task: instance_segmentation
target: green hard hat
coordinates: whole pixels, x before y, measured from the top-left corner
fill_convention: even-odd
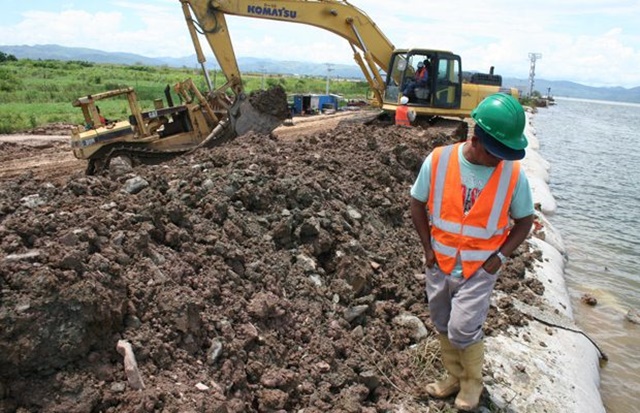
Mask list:
[[[480,127],[492,137],[509,148],[519,150],[525,149],[528,143],[524,134],[523,134],[526,122],[526,118],[523,107],[520,104],[513,96],[503,93],[497,93],[488,96],[471,112],[471,116]]]

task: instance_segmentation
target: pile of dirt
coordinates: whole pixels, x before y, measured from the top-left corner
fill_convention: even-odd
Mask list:
[[[423,399],[422,386],[442,372],[438,361],[425,355],[434,353],[431,325],[423,287],[422,252],[409,215],[409,189],[425,156],[434,146],[453,142],[452,136],[425,130],[350,124],[331,131],[284,141],[254,134],[162,165],[140,167],[119,177],[74,175],[61,185],[35,179],[29,174],[0,184],[0,344],[0,412],[31,411],[64,412],[286,412],[373,412],[445,408],[450,403]],[[522,246],[501,276],[497,287],[526,302],[535,302],[541,286],[523,276],[537,254]],[[491,309],[487,330],[490,335],[527,322],[506,297]],[[147,388],[137,391],[130,389],[116,345],[121,338],[131,343]]]
[[[278,119],[284,120],[292,116],[287,103],[287,97],[286,92],[282,86],[275,86],[264,91],[260,90],[252,91],[249,96],[249,101],[255,109],[256,109],[260,112],[271,115]]]

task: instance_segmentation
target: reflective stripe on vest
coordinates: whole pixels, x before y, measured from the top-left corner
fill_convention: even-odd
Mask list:
[[[480,267],[485,260],[499,248],[506,238],[509,227],[508,207],[519,175],[519,162],[502,161],[495,169],[474,205],[465,217],[460,192],[462,185],[458,156],[459,144],[434,149],[432,161],[431,189],[429,199],[430,222],[432,226],[432,245],[441,269],[446,273],[450,273],[455,266],[456,257],[459,253],[463,268],[463,274],[467,279]],[[489,205],[477,205],[479,201]],[[446,204],[448,210],[444,210]]]
[[[404,105],[400,105],[396,110],[396,112],[395,121],[396,125],[405,126],[411,126],[410,121],[408,115],[409,107]]]

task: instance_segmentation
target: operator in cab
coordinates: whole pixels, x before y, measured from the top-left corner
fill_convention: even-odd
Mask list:
[[[403,95],[408,96],[412,96],[416,88],[421,87],[426,87],[428,80],[428,70],[424,62],[429,62],[426,60],[418,63],[417,68],[414,79],[409,82],[406,86],[403,91]]]
[[[100,122],[103,125],[101,126],[105,126],[108,122],[107,120],[102,114],[99,106],[96,105],[96,109],[99,116]]]
[[[396,109],[395,120],[395,124],[404,127],[411,127],[411,123],[415,120],[416,116],[415,111],[408,106],[409,98],[406,96],[402,96],[400,100],[400,106]]]

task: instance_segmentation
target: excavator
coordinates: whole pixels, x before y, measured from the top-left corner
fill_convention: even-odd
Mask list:
[[[268,134],[287,118],[286,95],[283,91],[271,95],[247,94],[244,88],[226,21],[227,15],[298,23],[322,28],[347,40],[352,49],[354,59],[362,71],[373,94],[371,104],[386,113],[394,113],[403,95],[409,97],[409,104],[419,117],[467,117],[483,98],[498,91],[518,96],[517,89],[501,87],[501,76],[492,73],[463,76],[461,57],[449,51],[421,48],[397,49],[367,14],[345,0],[273,0],[266,2],[251,0],[179,0],[191,38],[209,90],[203,95],[190,80],[174,85],[182,103],[174,106],[169,91],[165,90],[167,105],[160,99],[156,100],[153,110],[143,112],[139,107],[134,91],[128,88],[91,95],[77,99],[73,104],[83,110],[85,124],[74,129],[71,140],[72,149],[77,158],[90,160],[86,173],[94,173],[105,167],[113,156],[125,155],[149,164],[188,152],[203,146],[210,146],[251,131]],[[97,109],[97,100],[126,95],[131,111],[130,119],[104,123]],[[206,68],[199,35],[206,39],[226,79],[223,85],[214,90]],[[429,75],[426,83],[416,84],[412,82],[419,64],[426,66]]]
[[[394,113],[401,98],[413,76],[419,62],[428,65],[429,79],[427,83],[410,91],[409,101],[418,116],[449,116],[461,118],[469,117],[470,113],[484,97],[497,92],[504,92],[518,97],[517,89],[501,87],[501,76],[493,74],[476,74],[466,79],[463,74],[460,56],[448,51],[421,48],[397,49],[367,14],[345,0],[273,0],[269,2],[257,2],[253,0],[180,0],[192,35],[196,25],[208,41],[223,72],[231,74],[239,73],[225,17],[230,15],[306,24],[327,30],[347,40],[353,51],[355,61],[362,71],[373,93],[373,105]],[[194,12],[198,23],[194,23],[188,8]],[[240,83],[239,78],[230,80],[236,88]],[[386,78],[382,78],[381,71],[386,72]]]

